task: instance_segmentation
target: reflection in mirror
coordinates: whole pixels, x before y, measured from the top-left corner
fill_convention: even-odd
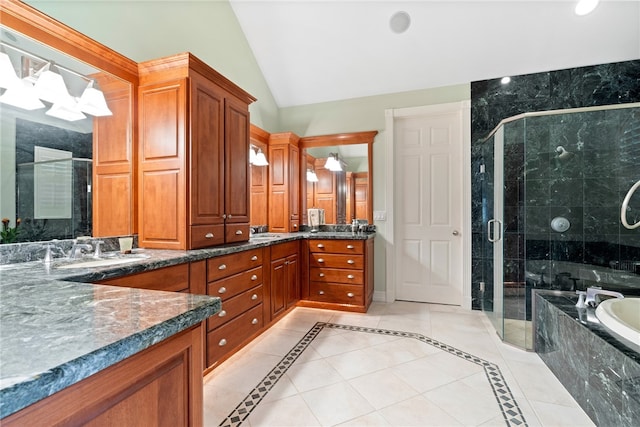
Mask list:
[[[369,174],[368,167],[368,144],[355,144],[351,145],[306,148],[306,165],[307,177],[306,188],[307,208],[316,208],[324,210],[325,224],[343,224],[350,223],[353,218],[368,220],[369,215],[367,207]],[[335,168],[331,167],[332,162],[340,166]]]
[[[7,228],[15,229],[17,219],[22,220],[15,234],[9,238],[2,239],[2,243],[71,238],[91,235],[93,227],[92,191],[94,135],[103,123],[112,123],[113,115],[128,115],[120,122],[129,123],[128,111],[112,111],[110,96],[130,90],[129,83],[101,71],[4,26],[0,26],[0,173],[2,185],[0,189],[0,216],[8,222]]]

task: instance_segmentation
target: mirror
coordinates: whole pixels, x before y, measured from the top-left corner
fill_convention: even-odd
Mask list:
[[[325,224],[349,224],[353,218],[364,220],[371,224],[373,223],[372,164],[372,144],[377,131],[366,132],[323,136],[319,137],[307,137],[300,140],[302,156],[303,176],[308,176],[301,187],[303,207],[302,223],[308,226],[307,209],[312,208],[324,209]],[[337,161],[341,165],[341,170],[328,170],[326,161],[330,158]]]
[[[0,216],[3,220],[3,230],[16,228],[18,217],[21,221],[14,236],[3,234],[2,243],[32,242],[92,235],[94,220],[94,150],[99,130],[103,136],[105,127],[123,126],[130,128],[130,109],[117,108],[112,102],[114,94],[131,96],[131,83],[91,66],[2,24],[0,28],[0,178]],[[90,100],[90,96],[97,96],[97,101]],[[50,76],[52,84],[45,83]]]

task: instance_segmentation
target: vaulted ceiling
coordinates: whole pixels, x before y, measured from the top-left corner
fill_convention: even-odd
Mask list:
[[[640,0],[602,0],[594,12],[586,16],[574,15],[575,0],[444,1],[356,0],[229,0],[252,50],[279,107],[286,107],[444,86],[500,77],[635,59],[640,59]],[[390,29],[390,18],[398,11],[408,12],[410,25],[405,33],[396,33]]]

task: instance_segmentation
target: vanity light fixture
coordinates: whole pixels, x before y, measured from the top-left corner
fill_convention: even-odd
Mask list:
[[[307,181],[310,182],[318,182],[319,180],[315,171],[311,169],[307,169],[306,176]]]
[[[34,110],[44,108],[45,104],[41,102],[37,96],[33,87],[33,84],[25,79],[19,79],[10,86],[0,98],[0,103],[2,103],[26,110]]]
[[[579,0],[575,8],[575,14],[579,16],[583,16],[593,12],[598,5],[600,0]]]
[[[12,64],[8,54],[0,51],[0,88],[8,89],[12,86],[16,85],[20,80],[15,71]]]
[[[78,101],[78,107],[80,111],[97,117],[104,116],[111,116],[112,114],[108,107],[103,92],[93,87],[94,82],[92,79]]]
[[[70,95],[61,75],[51,70],[51,61],[45,65],[45,66],[35,73],[34,77],[37,79],[34,84],[34,88],[39,98],[50,103],[54,103],[62,101],[64,102]]]
[[[256,158],[253,164],[256,166],[266,166],[269,164],[264,154],[261,149],[258,149],[257,153],[256,154]]]
[[[338,154],[336,153],[330,153],[330,155],[328,156],[324,167],[329,170],[334,172],[339,171],[343,171],[342,166],[338,158]]]
[[[250,164],[254,164],[256,160],[256,152],[253,147],[252,145],[249,150],[249,162]]]
[[[59,100],[53,104],[53,105],[45,114],[68,121],[75,121],[84,119],[86,117],[79,108],[78,103],[68,94],[67,97]]]

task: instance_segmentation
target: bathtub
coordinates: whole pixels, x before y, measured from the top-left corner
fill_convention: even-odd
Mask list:
[[[598,305],[596,309],[596,316],[601,324],[618,336],[623,338],[631,343],[636,351],[640,351],[640,298],[635,297],[621,299],[615,298],[605,300]]]

